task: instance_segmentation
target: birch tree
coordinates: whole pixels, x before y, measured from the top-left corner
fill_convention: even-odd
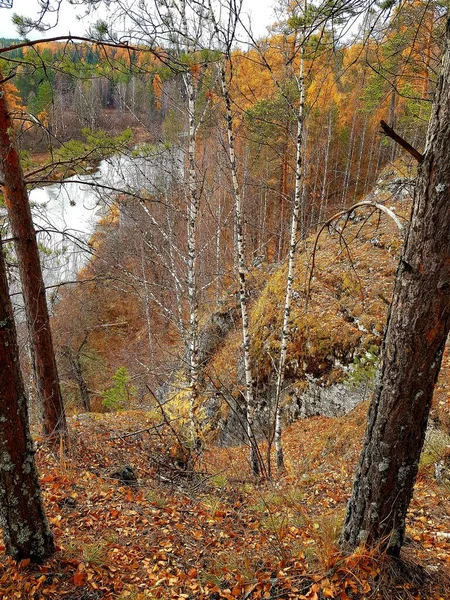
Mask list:
[[[253,474],[257,476],[263,473],[265,469],[259,450],[255,434],[255,423],[256,403],[250,347],[251,341],[249,323],[248,298],[247,286],[243,213],[241,188],[240,184],[236,159],[233,111],[229,83],[229,79],[232,75],[231,49],[240,13],[241,3],[231,0],[227,6],[227,12],[228,22],[224,29],[216,18],[211,2],[209,3],[210,13],[216,35],[217,41],[220,45],[223,56],[219,63],[221,90],[225,106],[226,131],[227,139],[227,151],[232,184],[235,218],[235,251],[239,288],[239,300],[242,324],[242,343],[245,383],[245,405],[247,434],[250,448],[250,461]],[[227,75],[227,65],[229,70]]]
[[[239,299],[242,322],[242,343],[244,363],[247,433],[250,444],[250,457],[253,475],[259,475],[261,471],[261,463],[254,429],[256,405],[250,349],[250,337],[248,307],[248,297],[246,277],[245,249],[241,192],[239,183],[235,152],[233,124],[233,118],[230,95],[225,68],[225,60],[220,63],[222,95],[225,101],[229,163],[232,179],[235,210],[235,224],[236,234],[235,238],[239,284]]]
[[[201,187],[198,182],[198,135],[207,107],[199,108],[198,98],[201,90],[203,73],[207,65],[207,61],[200,57],[200,51],[208,46],[207,40],[208,29],[206,21],[207,9],[196,3],[188,0],[137,3],[126,0],[115,0],[111,2],[116,8],[110,26],[127,24],[127,35],[132,43],[139,39],[149,47],[166,46],[165,63],[171,70],[177,80],[182,82],[185,108],[186,129],[183,133],[186,153],[185,169],[186,233],[187,250],[185,264],[185,288],[180,296],[180,313],[184,320],[181,327],[181,334],[185,334],[184,339],[186,350],[185,360],[189,392],[189,417],[192,442],[200,436],[199,417],[198,413],[200,400],[199,389],[199,299],[198,281],[199,267],[198,224],[201,195]],[[109,26],[105,23],[101,23],[105,36],[109,35]],[[181,305],[187,300],[187,318]],[[180,291],[177,283],[176,291]],[[111,41],[115,37],[111,34]]]
[[[188,67],[183,74],[183,79],[187,96],[188,132],[188,213],[187,218],[188,222],[187,239],[188,246],[187,265],[187,283],[189,307],[189,349],[188,358],[189,362],[190,410],[191,434],[194,441],[198,439],[200,434],[198,419],[199,389],[199,366],[198,343],[199,339],[198,294],[198,262],[197,239],[197,226],[199,206],[199,195],[196,170],[197,128],[195,116],[196,102],[196,88],[192,69]],[[189,34],[185,0],[180,1],[180,13],[185,49],[188,58],[196,51],[195,44]]]
[[[284,380],[289,332],[290,309],[294,282],[294,268],[297,249],[297,238],[298,228],[301,216],[302,202],[302,189],[301,185],[302,175],[302,150],[305,94],[304,89],[304,62],[303,51],[304,35],[300,41],[299,51],[300,55],[299,73],[296,78],[299,96],[299,104],[297,118],[295,177],[294,195],[291,222],[286,286],[280,346],[280,354],[278,364],[274,404],[275,404],[275,427],[274,434],[277,468],[281,471],[284,467],[284,457],[282,443],[282,418],[281,393]],[[306,0],[303,7],[306,14]]]

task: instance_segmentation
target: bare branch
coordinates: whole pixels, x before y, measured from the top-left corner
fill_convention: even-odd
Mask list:
[[[398,134],[383,120],[381,120],[380,123],[384,133],[398,144],[410,154],[417,160],[420,165],[423,159],[423,155],[412,146]]]
[[[381,204],[367,200],[356,203],[349,208],[338,212],[325,221],[321,226],[316,236],[313,247],[311,267],[308,279],[306,294],[307,302],[308,302],[310,295],[311,283],[315,266],[315,260],[319,238],[326,227],[328,227],[332,222],[337,220],[344,216],[350,216],[357,208],[364,207],[370,207],[385,213],[387,215],[392,219],[398,228],[401,234],[403,234],[404,228],[399,218],[392,210]]]

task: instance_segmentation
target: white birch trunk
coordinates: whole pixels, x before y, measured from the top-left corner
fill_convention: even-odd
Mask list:
[[[188,188],[189,192],[188,207],[188,251],[187,264],[188,268],[187,277],[189,312],[189,363],[190,379],[189,383],[190,391],[190,415],[191,435],[194,440],[198,437],[199,429],[197,414],[199,397],[198,386],[199,377],[198,348],[198,294],[197,271],[197,247],[196,230],[198,210],[198,196],[195,166],[196,144],[195,119],[195,89],[191,73],[186,73],[184,77],[188,96],[189,139],[188,144]]]
[[[306,215],[306,198],[307,188],[306,183],[307,179],[308,169],[307,161],[304,160],[302,170],[302,189],[301,210],[299,228],[299,236],[302,240],[306,238],[308,229],[310,228],[312,223],[311,206],[310,207],[310,219],[309,226],[307,226]],[[302,147],[303,157],[307,156],[308,131],[307,124],[304,124],[303,131],[303,142]]]
[[[199,399],[199,371],[198,348],[199,327],[198,322],[197,239],[197,222],[199,203],[196,173],[196,134],[195,111],[196,89],[193,75],[188,66],[183,76],[184,84],[186,88],[188,107],[188,219],[187,244],[188,248],[187,265],[187,283],[189,314],[189,336],[188,353],[189,377],[189,408],[191,435],[193,444],[199,437],[198,409]],[[186,53],[190,57],[191,49],[186,10],[186,1],[182,0],[180,6],[180,14]]]
[[[297,233],[301,213],[302,195],[301,181],[302,177],[302,146],[304,111],[304,72],[303,49],[301,45],[300,50],[300,62],[299,75],[297,80],[299,92],[299,108],[297,118],[296,156],[294,201],[291,224],[287,279],[281,338],[281,343],[275,395],[275,429],[274,433],[276,456],[277,469],[281,471],[284,467],[284,457],[282,443],[282,420],[281,393],[284,380],[286,358],[289,329],[290,310],[294,280],[294,265],[297,247]]]
[[[216,310],[220,309],[219,308],[220,290],[220,284],[222,280],[221,257],[221,230],[222,222],[221,224],[222,210],[222,196],[219,192],[217,214],[216,237],[216,270],[215,277],[216,275],[215,290],[215,300]]]
[[[284,198],[280,196],[280,209],[279,226],[278,241],[277,258],[277,262],[281,261],[283,257],[283,244],[284,230],[283,226],[284,220]]]
[[[251,360],[250,353],[250,340],[246,283],[245,250],[243,230],[243,221],[241,195],[237,172],[234,143],[233,120],[230,97],[226,79],[225,65],[223,61],[220,66],[221,70],[221,78],[222,92],[225,103],[226,111],[228,150],[232,178],[235,209],[235,230],[237,265],[239,281],[239,296],[242,320],[242,327],[243,351],[244,355],[246,415],[247,433],[250,445],[250,459],[253,474],[257,476],[261,470],[261,463],[254,431],[254,420],[256,407],[255,402]]]

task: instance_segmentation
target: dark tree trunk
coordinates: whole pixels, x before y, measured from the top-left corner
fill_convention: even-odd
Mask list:
[[[53,538],[48,525],[43,508],[38,475],[34,460],[33,443],[29,432],[26,396],[18,359],[19,354],[12,308],[9,296],[3,253],[0,242],[0,423],[0,519],[7,554],[18,560],[29,558],[34,562],[40,562],[54,552]]]
[[[84,380],[81,363],[79,355],[74,354],[73,359],[73,366],[77,383],[79,387],[80,394],[84,410],[87,412],[91,412],[90,396],[88,388],[85,380]]]
[[[81,363],[79,351],[77,352],[68,345],[64,348],[64,353],[69,363],[78,386],[83,407],[86,412],[91,412],[91,407],[89,390],[83,375],[83,371]]]
[[[447,24],[447,42],[427,136],[427,141],[423,161],[419,168],[413,209],[408,234],[396,278],[381,355],[379,379],[370,408],[363,447],[341,539],[343,546],[352,549],[362,542],[372,546],[378,545],[394,556],[398,556],[404,540],[406,514],[412,496],[434,388],[450,323],[450,30],[450,19]]]
[[[43,407],[43,424],[44,434],[54,439],[66,434],[66,422],[52,340],[44,285],[36,237],[25,183],[18,153],[13,138],[13,127],[6,100],[4,91],[0,89],[0,156],[2,157],[1,168],[3,175],[3,191],[16,250],[27,318],[37,388]]]

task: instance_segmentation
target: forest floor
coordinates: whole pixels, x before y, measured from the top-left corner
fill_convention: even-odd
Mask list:
[[[318,600],[327,598],[352,599],[450,599],[450,517],[449,481],[435,482],[435,458],[425,451],[408,520],[407,538],[401,563],[364,550],[347,557],[339,553],[338,540],[365,424],[366,403],[338,420],[319,417],[297,422],[285,431],[286,473],[269,481],[257,482],[250,476],[246,448],[207,448],[193,474],[178,468],[170,455],[171,435],[154,426],[154,416],[142,411],[74,416],[70,420],[70,447],[65,455],[51,452],[38,441],[37,457],[47,511],[57,545],[57,554],[42,566],[33,566],[24,561],[17,566],[7,557],[0,560],[0,599],[41,598],[76,600],[170,598],[217,599],[288,598]],[[114,474],[127,464],[138,478],[128,484]],[[442,408],[448,409],[447,385],[441,385],[436,396]]]

